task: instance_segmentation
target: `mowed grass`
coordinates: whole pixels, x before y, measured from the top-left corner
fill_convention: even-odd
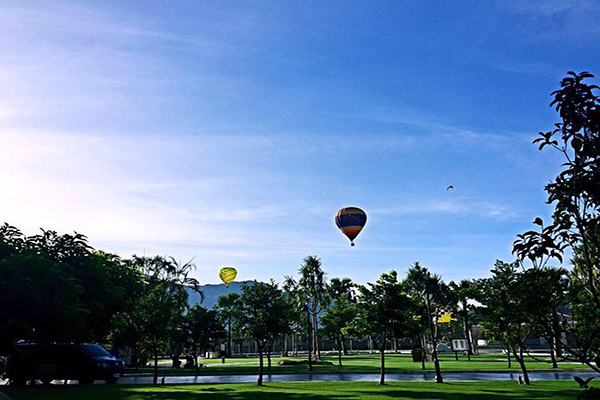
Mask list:
[[[463,400],[534,399],[573,400],[582,392],[573,381],[537,381],[531,387],[519,386],[514,380],[504,382],[466,382],[441,384],[414,382],[392,382],[385,386],[379,386],[375,383],[368,382],[318,382],[269,384],[263,387],[258,387],[253,384],[193,385],[137,386],[104,385],[100,386],[12,387],[0,388],[14,400],[44,399],[49,400],[102,400],[106,399],[147,400],[173,399],[177,400],[190,399],[229,399],[248,400],[252,399],[321,400],[327,399],[340,400],[371,399],[379,400],[396,399],[444,399]]]
[[[465,356],[460,356],[457,362],[453,354],[440,354],[442,371],[483,371],[504,370],[508,369],[506,357],[500,354],[489,354],[472,356],[469,362]],[[200,363],[208,365],[200,369],[200,375],[221,374],[253,374],[258,372],[258,358],[226,358],[226,363],[222,364],[220,359],[201,360]],[[366,373],[377,372],[380,367],[380,354],[363,354],[343,356],[343,371],[349,372]],[[396,373],[416,371],[422,371],[420,362],[414,363],[410,354],[386,354],[386,367],[389,373]],[[282,366],[276,364],[280,360],[301,360],[306,358],[294,357],[272,357],[272,373],[295,373],[306,372],[306,365],[292,365]],[[314,372],[324,373],[329,372],[338,372],[338,356],[323,356],[323,360],[331,361],[334,365],[314,365]],[[528,357],[526,363],[528,370],[550,370],[551,366],[549,357],[542,357],[546,362],[540,362]],[[162,367],[159,373],[163,375],[196,375],[195,369],[174,369]],[[558,364],[560,369],[587,369],[588,367],[580,363],[562,362]],[[140,370],[139,375],[145,375],[151,374],[151,369],[145,368]],[[433,362],[426,362],[426,371],[434,371]],[[511,370],[520,370],[519,365],[513,360]],[[163,365],[170,365],[170,360],[162,360]],[[128,375],[132,375],[132,371],[127,370]],[[267,365],[265,358],[265,370]]]

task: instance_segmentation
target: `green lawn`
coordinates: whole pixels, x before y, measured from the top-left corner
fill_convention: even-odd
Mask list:
[[[459,357],[459,361],[455,361],[454,354],[441,354],[440,358],[442,371],[470,371],[503,370],[508,369],[505,357],[501,355],[485,354],[487,355],[472,356],[472,361],[468,361],[466,357]],[[221,359],[201,360],[201,363],[211,365],[200,369],[200,374],[233,374],[256,373],[258,368],[258,358],[233,358],[226,360],[226,364],[221,364]],[[378,372],[380,360],[378,354],[363,354],[343,357],[344,372]],[[415,363],[409,354],[386,354],[386,366],[389,373],[398,372],[421,371],[421,363]],[[294,366],[280,366],[276,363],[282,358],[272,358],[272,373],[294,373],[306,371],[306,366],[302,365]],[[337,372],[337,356],[324,356],[323,360],[333,361],[334,365],[314,365],[314,372]],[[541,362],[528,358],[526,363],[528,370],[536,370],[551,369],[551,364],[547,362]],[[195,370],[183,369],[176,370],[168,368],[160,368],[161,375],[182,374],[195,374]],[[584,364],[564,362],[559,364],[559,369],[588,369]],[[139,374],[145,375],[151,373],[151,369],[142,369]],[[426,370],[434,371],[433,363],[429,362],[426,366]],[[512,370],[520,370],[518,365],[513,359]],[[162,360],[167,366],[171,363],[167,360]],[[299,358],[287,357],[283,359],[301,359]],[[545,358],[549,361],[549,357]]]
[[[227,399],[248,400],[253,399],[322,400],[326,399],[341,400],[368,399],[414,399],[495,400],[508,398],[525,400],[532,399],[574,400],[581,391],[573,381],[539,381],[528,387],[520,386],[515,382],[467,382],[442,384],[394,382],[382,387],[375,383],[357,382],[340,382],[326,383],[322,382],[269,384],[263,388],[251,384],[197,385],[181,385],[153,387],[149,386],[128,386],[108,385],[98,386],[44,387],[0,388],[14,400],[44,399],[49,400],[102,400],[106,399],[119,400],[204,399]]]

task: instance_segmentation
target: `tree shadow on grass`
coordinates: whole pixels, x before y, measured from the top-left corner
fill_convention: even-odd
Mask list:
[[[472,386],[464,383],[455,386],[451,383],[446,383],[439,386],[439,390],[432,390],[426,387],[420,388],[414,386],[403,386],[404,383],[400,383],[401,387],[396,389],[397,385],[387,386],[388,390],[383,391],[369,390],[363,390],[359,393],[367,398],[374,396],[395,398],[439,400],[503,400],[508,398],[522,400],[555,399],[576,399],[580,392],[574,389],[552,388],[531,386],[527,387],[523,386],[507,387],[504,389],[488,389],[481,387],[480,382]]]
[[[352,387],[340,385],[333,386],[323,385],[312,385],[305,387],[293,384],[268,384],[262,387],[258,387],[251,384],[205,386],[201,385],[130,386],[107,385],[97,386],[44,387],[2,388],[13,400],[45,399],[50,400],[98,400],[102,399],[127,400],[145,400],[224,399],[247,400],[261,399],[278,400],[346,400],[378,398],[428,400],[500,400],[508,398],[520,400],[551,399],[576,399],[580,391],[561,387],[552,387],[536,386],[526,387],[512,386],[487,388],[479,383],[475,384],[462,383],[458,384],[448,383],[434,387],[407,383],[392,382],[388,385],[379,388],[375,383]]]
[[[314,391],[305,391],[294,389],[294,392],[286,392],[280,387],[272,387],[266,385],[262,387],[248,388],[238,390],[231,388],[223,388],[213,387],[202,389],[190,390],[189,388],[171,387],[166,387],[159,391],[139,391],[127,393],[133,398],[141,398],[149,400],[162,400],[171,399],[175,400],[194,399],[200,398],[205,399],[225,399],[248,400],[263,399],[267,398],[270,400],[298,400],[302,399],[313,400],[348,400],[356,398],[356,394],[346,394],[324,395],[316,393]],[[121,397],[124,399],[130,398],[128,397]]]

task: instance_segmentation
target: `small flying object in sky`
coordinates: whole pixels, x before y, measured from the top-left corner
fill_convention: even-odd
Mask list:
[[[336,226],[341,230],[343,234],[347,236],[351,243],[351,247],[355,245],[353,241],[358,235],[366,224],[367,219],[367,215],[361,208],[354,207],[341,208],[336,214],[335,219]]]
[[[448,190],[446,191],[450,190],[454,191],[455,190],[454,186],[450,185],[451,186],[448,186],[446,190]]]

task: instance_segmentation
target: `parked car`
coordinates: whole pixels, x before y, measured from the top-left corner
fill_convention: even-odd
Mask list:
[[[103,380],[109,383],[114,383],[124,374],[124,363],[109,353],[101,346],[97,344],[85,344],[81,345],[71,344],[56,344],[46,345],[26,343],[20,343],[15,345],[13,350],[9,356],[7,368],[8,379],[15,384],[24,384],[29,381],[38,379],[44,383],[49,383],[54,379],[65,380],[77,380],[81,383],[91,384],[96,380]]]

